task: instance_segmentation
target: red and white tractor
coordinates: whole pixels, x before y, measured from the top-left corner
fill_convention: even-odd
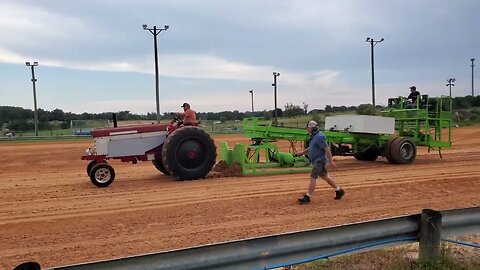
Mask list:
[[[180,180],[191,180],[205,178],[214,166],[216,159],[216,147],[213,140],[208,133],[196,126],[183,126],[180,119],[176,117],[168,124],[153,124],[108,128],[92,130],[91,135],[94,139],[94,146],[87,149],[81,159],[90,161],[87,167],[87,173],[92,183],[99,187],[107,187],[115,180],[115,171],[111,165],[106,162],[110,159],[119,159],[123,162],[131,162],[135,164],[139,161],[151,161],[156,168],[165,175],[171,175]]]

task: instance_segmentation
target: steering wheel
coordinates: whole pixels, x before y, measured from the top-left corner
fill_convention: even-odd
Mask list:
[[[179,126],[183,124],[183,119],[176,114],[175,113],[171,113],[171,115],[173,119],[172,118],[172,123],[177,123],[178,127]]]

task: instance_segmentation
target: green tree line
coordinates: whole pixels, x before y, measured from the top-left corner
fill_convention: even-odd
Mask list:
[[[78,114],[70,112],[66,112],[58,108],[51,111],[41,109],[37,109],[39,130],[47,130],[55,126],[55,128],[69,128],[71,120],[81,120],[112,119],[112,112],[94,113],[86,113]],[[34,129],[34,112],[30,109],[25,109],[21,107],[7,106],[0,106],[0,127],[12,130],[17,130],[28,131]],[[277,117],[293,117],[310,114],[332,113],[350,111],[356,111],[373,110],[364,104],[358,106],[336,106],[326,105],[324,109],[313,109],[308,112],[308,106],[305,102],[301,105],[295,105],[292,103],[287,103],[283,110],[277,107]],[[246,117],[262,117],[268,120],[273,117],[273,110],[268,111],[242,112],[236,110],[231,111],[213,112],[197,112],[197,118],[203,120],[222,121],[241,120]],[[452,97],[452,106],[454,110],[463,109],[468,109],[472,107],[480,107],[480,96]],[[118,121],[137,120],[156,120],[156,113],[136,114],[129,111],[121,111],[116,113]],[[171,112],[165,112],[160,119],[171,119]],[[376,107],[381,108],[381,106]]]

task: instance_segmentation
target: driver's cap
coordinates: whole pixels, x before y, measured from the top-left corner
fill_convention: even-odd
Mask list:
[[[308,122],[307,127],[310,128],[314,128],[318,126],[317,122],[316,122],[312,120]]]

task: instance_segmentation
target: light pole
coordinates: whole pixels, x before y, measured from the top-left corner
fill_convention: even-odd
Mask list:
[[[251,108],[252,112],[252,117],[254,113],[254,91],[253,89],[248,91],[251,93],[251,104],[252,110]]]
[[[445,85],[449,87],[449,96],[452,97],[452,93],[451,89],[453,85],[454,87],[455,78],[451,78],[446,80],[448,83]]]
[[[376,44],[381,42],[384,41],[384,38],[380,38],[382,39],[376,41],[373,39],[369,37],[367,37],[365,42],[369,42],[371,46],[371,70],[372,76],[371,74],[372,80],[372,103],[375,108],[375,90],[374,73],[374,47]]]
[[[274,88],[274,125],[276,126],[278,122],[277,119],[277,77],[280,76],[280,73],[276,72],[273,72],[274,79],[274,83],[272,85]]]
[[[38,115],[37,108],[36,91],[36,87],[35,82],[37,81],[35,78],[34,67],[37,66],[38,66],[38,62],[33,62],[33,64],[29,62],[26,62],[26,66],[32,67],[31,68],[32,78],[31,80],[33,85],[33,89],[34,107],[34,122],[35,132],[35,136],[38,136]]]
[[[155,67],[155,72],[156,92],[156,107],[157,119],[157,123],[160,123],[160,115],[159,94],[159,73],[158,62],[157,41],[157,35],[161,33],[164,30],[168,30],[170,26],[166,25],[165,24],[164,28],[158,28],[154,25],[153,28],[148,28],[147,24],[143,24],[143,29],[148,31],[153,34],[154,38],[154,47]]]
[[[472,97],[474,97],[474,63],[475,59],[473,58],[470,59],[472,63],[471,65],[472,71],[472,80],[471,84],[472,86],[471,85],[472,90],[471,88],[472,93]]]

